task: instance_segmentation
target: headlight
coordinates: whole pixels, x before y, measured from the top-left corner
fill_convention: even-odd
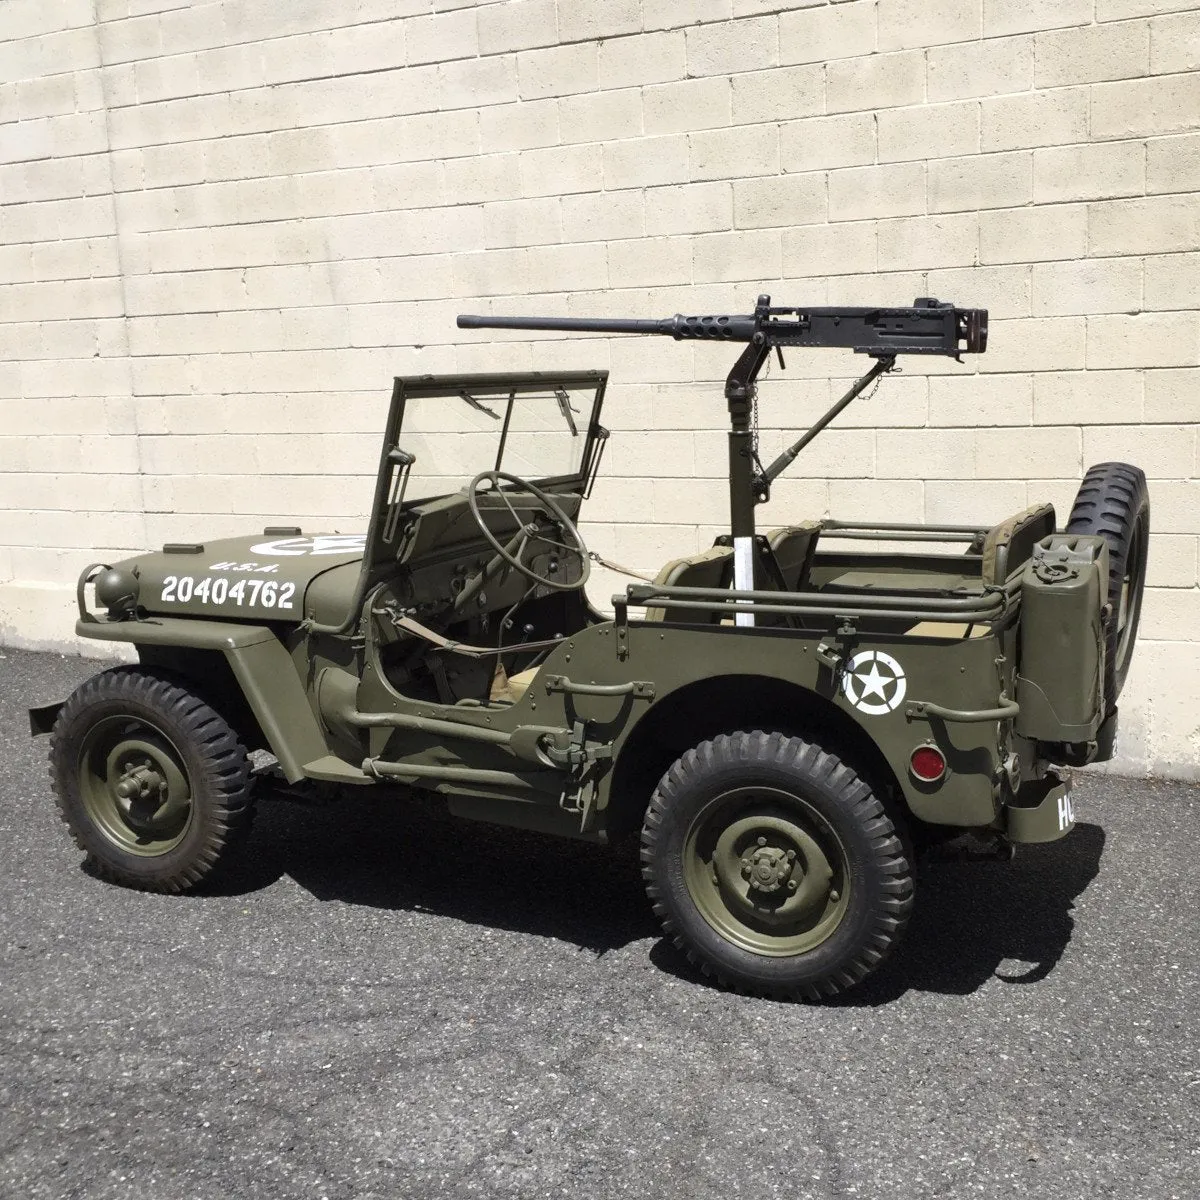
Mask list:
[[[140,590],[140,583],[136,574],[128,569],[110,567],[99,574],[94,581],[95,594],[97,603],[107,609],[111,618],[120,619],[133,616],[136,612]]]

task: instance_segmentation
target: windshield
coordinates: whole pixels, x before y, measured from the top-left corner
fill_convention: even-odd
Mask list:
[[[596,388],[594,381],[588,384],[556,384],[533,392],[480,387],[433,395],[407,395],[398,442],[415,459],[406,490],[406,502],[455,492],[481,472],[496,469],[533,481],[578,477],[584,468]]]

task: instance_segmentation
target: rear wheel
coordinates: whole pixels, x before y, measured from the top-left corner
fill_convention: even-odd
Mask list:
[[[1106,631],[1105,699],[1107,712],[1115,708],[1132,660],[1145,583],[1149,538],[1150,506],[1145,474],[1140,468],[1126,463],[1112,462],[1093,465],[1085,474],[1068,522],[1067,532],[1103,536],[1108,544],[1109,554],[1108,601],[1112,608]]]
[[[774,997],[819,999],[855,985],[876,968],[903,933],[913,902],[911,865],[893,820],[870,788],[837,757],[800,738],[756,731],[718,736],[685,753],[664,775],[647,810],[642,839],[643,873],[651,900],[667,933],[695,964],[723,984]]]
[[[60,711],[51,739],[50,771],[60,813],[95,872],[114,882],[151,891],[178,892],[192,887],[214,869],[226,849],[248,830],[252,809],[249,762],[245,750],[228,724],[213,708],[168,676],[141,668],[117,668],[93,677],[76,690]]]

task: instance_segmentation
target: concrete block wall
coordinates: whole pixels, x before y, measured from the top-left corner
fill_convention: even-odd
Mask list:
[[[83,564],[181,538],[233,533],[281,520],[340,531],[362,528],[390,379],[395,373],[564,366],[609,367],[612,444],[584,529],[600,553],[644,570],[709,543],[725,519],[721,393],[729,349],[660,341],[489,335],[455,329],[457,311],[654,315],[746,310],[761,290],[789,303],[906,303],[923,294],[991,308],[991,350],[966,365],[914,363],[840,418],[777,488],[766,522],[823,515],[990,522],[1041,498],[1067,512],[1086,464],[1113,457],[1141,463],[1151,478],[1155,530],[1141,644],[1125,701],[1121,769],[1200,777],[1197,407],[1200,348],[1200,4],[1186,0],[363,0],[340,4],[164,0],[5,0],[0,7],[0,642],[61,645],[72,625],[70,586]],[[777,367],[761,389],[762,441],[768,452],[820,412],[859,364],[818,352]]]

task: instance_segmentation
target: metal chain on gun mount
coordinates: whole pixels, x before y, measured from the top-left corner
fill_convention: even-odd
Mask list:
[[[759,454],[759,416],[758,395],[759,383],[757,379],[751,384],[749,397],[750,405],[750,457],[759,478],[765,475],[765,469]],[[769,378],[771,365],[771,359],[768,354],[762,375],[763,379]]]
[[[868,392],[861,399],[868,401],[875,395],[879,388],[885,375],[902,373],[902,368],[897,364],[893,363],[893,365],[879,375]]]

